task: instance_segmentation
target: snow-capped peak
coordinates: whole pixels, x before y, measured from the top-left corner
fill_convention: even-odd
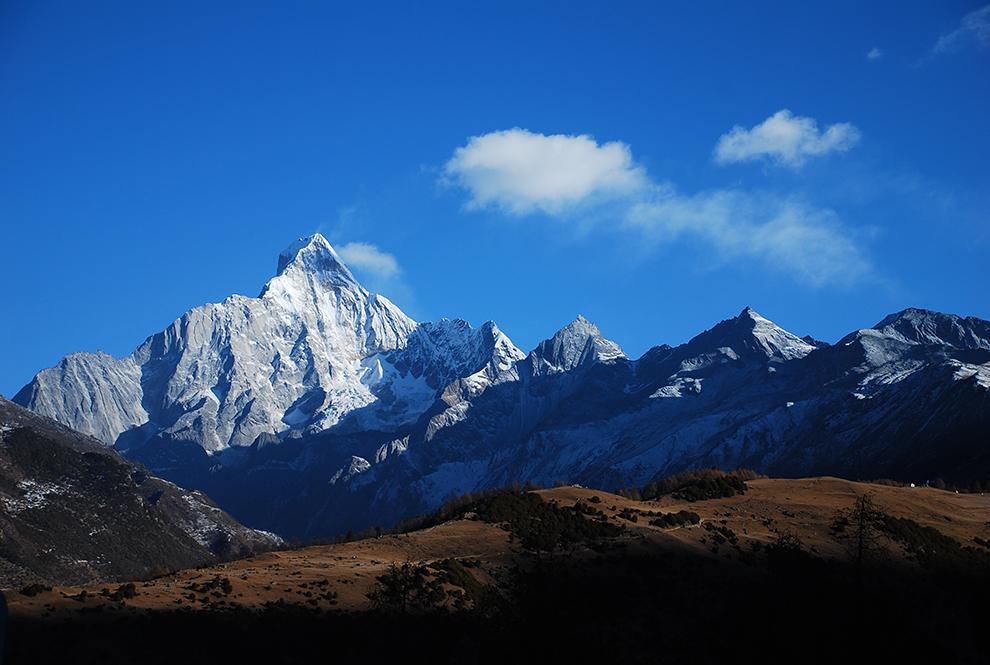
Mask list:
[[[697,348],[699,352],[708,352],[718,349],[728,348],[738,355],[754,355],[775,362],[780,362],[802,357],[815,350],[816,346],[787,331],[761,315],[750,307],[745,307],[737,317],[722,321],[714,327],[692,339],[689,345]]]
[[[944,345],[966,349],[981,349],[990,350],[990,325],[985,321],[972,317],[965,318],[918,308],[909,308],[886,317],[871,329],[887,337],[909,344]]]
[[[552,371],[568,371],[588,361],[606,362],[627,357],[618,344],[603,337],[598,327],[579,314],[576,319],[562,328],[551,338],[540,343],[532,354],[538,361]]]
[[[293,315],[301,315],[311,329],[320,331],[322,337],[338,338],[330,332],[335,328],[345,336],[353,336],[371,343],[357,345],[370,353],[403,347],[407,336],[417,324],[383,296],[371,293],[357,281],[325,237],[318,233],[295,241],[279,255],[278,274],[265,285],[260,298]]]
[[[126,430],[147,425],[157,434],[198,441],[209,452],[251,444],[261,435],[279,434],[289,429],[327,429],[361,408],[366,415],[378,407],[383,388],[372,380],[378,355],[403,348],[417,324],[386,298],[368,292],[359,284],[324,237],[318,234],[294,242],[279,257],[278,274],[269,280],[258,299],[234,295],[222,302],[195,307],[121,360],[87,353],[69,358],[58,367],[39,373],[23,397],[26,404],[50,415],[75,414],[66,422],[111,444]],[[415,416],[401,410],[383,408],[383,422]],[[376,375],[387,382],[396,378],[383,366]],[[89,395],[113,395],[94,402]]]
[[[563,327],[555,333],[552,339],[559,340],[574,338],[586,338],[590,336],[601,336],[600,329],[582,315],[578,314],[574,320]]]
[[[769,356],[786,360],[803,357],[815,349],[815,346],[778,326],[749,307],[745,307],[741,316],[747,316],[753,323],[752,336],[757,343]]]
[[[277,277],[297,272],[316,277],[323,282],[339,286],[360,286],[355,278],[331,245],[323,235],[317,234],[296,240],[280,253],[278,260]]]

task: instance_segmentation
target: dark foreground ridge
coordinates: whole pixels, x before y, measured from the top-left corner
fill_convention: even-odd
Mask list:
[[[985,663],[989,653],[990,515],[985,497],[824,479],[743,481],[749,474],[712,473],[684,476],[654,490],[691,496],[642,501],[578,487],[490,491],[451,503],[410,533],[282,552],[149,582],[98,589],[45,590],[36,596],[9,595],[15,603],[7,644],[8,663],[164,663],[431,662],[435,663],[584,662],[614,663],[881,662]],[[698,498],[699,492],[714,489],[716,498]],[[29,600],[41,614],[25,611]]]
[[[257,611],[171,612],[124,616],[105,614],[70,621],[16,620],[10,625],[9,663],[207,663],[226,662],[263,663],[318,662],[327,657],[358,662],[500,663],[505,662],[753,662],[889,662],[980,663],[990,651],[990,641],[984,628],[990,621],[985,575],[920,573],[889,566],[873,570],[861,586],[849,566],[828,564],[812,556],[782,549],[769,551],[762,562],[746,569],[685,554],[609,556],[582,562],[556,561],[517,575],[508,588],[505,603],[465,611],[334,613],[309,612],[292,606]]]

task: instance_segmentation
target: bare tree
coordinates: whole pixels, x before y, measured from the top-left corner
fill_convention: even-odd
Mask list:
[[[867,493],[858,497],[852,507],[837,512],[832,523],[832,532],[837,538],[845,543],[851,559],[855,565],[858,579],[862,581],[863,568],[865,563],[879,554],[881,550],[880,542],[887,514],[875,503],[872,494]]]

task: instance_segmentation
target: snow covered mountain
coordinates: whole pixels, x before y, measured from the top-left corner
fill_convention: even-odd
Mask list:
[[[939,476],[959,482],[990,477],[990,322],[909,308],[830,345],[787,332],[750,308],[676,347],[660,345],[633,360],[582,316],[524,355],[492,322],[475,329],[464,321],[414,322],[383,297],[366,292],[321,235],[296,242],[279,257],[278,272],[256,299],[237,296],[192,310],[122,360],[99,354],[75,354],[37,376],[14,400],[97,437],[181,485],[203,489],[245,523],[293,536],[325,535],[394,521],[431,509],[451,495],[515,481],[577,481],[608,488],[641,484],[658,475],[700,465],[749,466],[780,475],[839,474],[856,477],[890,476],[918,480]]]
[[[383,296],[368,293],[356,280],[324,237],[319,234],[297,241],[279,255],[277,275],[267,283],[258,299],[235,295],[220,303],[197,307],[142,344],[128,358],[116,359],[104,354],[75,353],[65,358],[56,367],[42,371],[13,400],[107,442],[129,449],[153,437],[196,442],[210,453],[254,443],[259,436],[297,434],[334,428],[393,429],[414,420],[436,400],[439,390],[456,378],[467,378],[489,366],[493,374],[508,370],[521,354],[492,323],[476,331],[463,321],[445,321],[419,326]]]

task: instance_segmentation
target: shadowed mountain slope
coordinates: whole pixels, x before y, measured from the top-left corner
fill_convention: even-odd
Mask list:
[[[189,492],[153,476],[96,441],[0,398],[0,586],[10,588],[31,582],[74,583],[139,578],[269,549],[279,542],[273,536],[243,527],[199,492]]]

